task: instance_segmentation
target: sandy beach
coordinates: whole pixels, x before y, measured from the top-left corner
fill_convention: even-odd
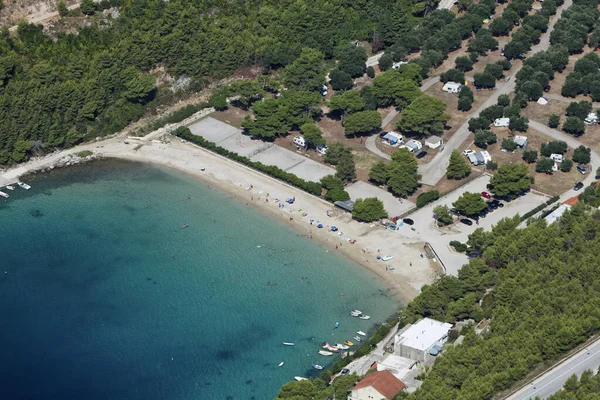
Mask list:
[[[398,231],[392,232],[376,224],[360,223],[352,219],[349,213],[334,208],[332,204],[195,145],[170,137],[169,143],[129,139],[126,145],[123,137],[115,137],[99,142],[86,144],[31,161],[3,173],[0,177],[0,185],[14,182],[17,176],[49,168],[69,154],[90,150],[101,156],[156,164],[176,169],[200,179],[208,184],[233,195],[248,205],[259,209],[294,227],[301,234],[323,243],[331,251],[338,251],[366,268],[381,278],[390,289],[391,294],[397,296],[403,303],[407,303],[417,295],[423,285],[431,283],[439,274],[440,267],[437,262],[427,259],[423,251],[424,243],[404,236]],[[386,262],[377,259],[378,255],[383,256],[389,254],[394,258]],[[286,202],[286,198],[295,198],[293,205]],[[338,232],[332,232],[330,226],[337,226]],[[318,228],[317,224],[322,224],[324,228]],[[334,211],[329,217],[328,210]],[[401,229],[410,229],[406,226]]]

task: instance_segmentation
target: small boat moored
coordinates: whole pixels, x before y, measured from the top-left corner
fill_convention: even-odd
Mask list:
[[[5,193],[0,191],[0,196],[5,198],[9,198],[9,195]]]
[[[364,340],[358,336],[356,336],[352,338],[359,342],[361,342]]]
[[[339,326],[339,322],[336,322],[334,326],[334,329],[337,329]]]
[[[352,311],[351,311],[350,315],[356,317],[360,316],[361,314],[362,316],[362,312],[359,310],[354,310]]]
[[[348,346],[353,346],[354,344],[354,343],[348,340],[343,343]]]
[[[295,344],[296,343],[288,342],[282,342],[283,345],[288,346],[294,346]]]
[[[7,188],[5,189],[11,190],[15,190],[15,187],[10,185],[9,185],[5,187]]]
[[[22,188],[27,190],[31,189],[31,186],[25,183],[21,182],[17,182],[18,185]]]
[[[349,346],[347,345],[338,343],[337,345],[336,343],[336,346],[338,349],[345,350],[349,349]]]
[[[369,320],[370,318],[370,316],[366,315],[362,314],[364,315],[359,316],[359,318],[365,320]]]
[[[312,366],[314,369],[321,370],[323,369],[323,366],[316,364],[312,364]]]
[[[297,376],[296,376],[293,378],[297,381],[299,381],[308,380],[308,379],[303,377]]]
[[[333,353],[329,351],[320,350],[319,349],[318,354],[325,356],[332,356],[333,354]]]
[[[367,336],[365,335],[367,334],[362,331],[357,331],[357,335],[358,334],[362,336]]]
[[[279,363],[278,367],[280,367],[284,365],[284,362],[283,361]]]

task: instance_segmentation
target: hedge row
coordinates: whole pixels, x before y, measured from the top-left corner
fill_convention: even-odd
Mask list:
[[[305,191],[316,196],[320,196],[321,192],[321,185],[316,182],[310,182],[296,176],[296,175],[286,172],[275,166],[271,166],[258,162],[251,161],[250,159],[216,145],[215,143],[206,140],[200,136],[193,135],[187,127],[178,127],[174,133],[176,136],[191,142],[228,158],[257,170],[268,175]]]
[[[554,196],[544,203],[541,204],[530,211],[526,213],[520,218],[522,222],[523,221],[526,220],[531,217],[538,213],[539,211],[543,210],[546,206],[550,205],[559,200],[559,196]]]
[[[431,190],[433,191],[429,191],[422,193],[417,197],[416,202],[416,207],[421,208],[430,203],[438,199],[439,199],[439,192],[436,190]]]

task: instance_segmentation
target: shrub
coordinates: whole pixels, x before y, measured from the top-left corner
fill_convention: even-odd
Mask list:
[[[570,172],[573,166],[573,161],[569,159],[563,159],[562,163],[561,161],[560,170],[563,172]]]
[[[374,78],[375,76],[375,69],[371,66],[370,65],[367,69],[367,74],[369,78]]]
[[[438,199],[439,199],[439,192],[436,190],[431,190],[433,191],[428,191],[420,194],[417,198],[416,200],[416,204],[418,208],[421,208],[430,203]]]
[[[556,128],[559,126],[560,122],[560,116],[556,114],[551,114],[549,117],[549,119],[548,126],[552,128]]]
[[[467,248],[467,245],[458,241],[452,240],[454,241],[450,241],[450,246],[451,246],[457,251],[461,253],[462,253],[466,252]]]
[[[508,138],[504,138],[502,142],[502,148],[508,151],[514,151],[517,147],[517,145],[512,139]]]

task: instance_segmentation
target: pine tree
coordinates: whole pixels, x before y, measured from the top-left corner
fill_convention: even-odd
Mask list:
[[[448,166],[446,175],[450,179],[461,179],[469,175],[471,170],[470,166],[457,150],[454,150],[451,155]]]

